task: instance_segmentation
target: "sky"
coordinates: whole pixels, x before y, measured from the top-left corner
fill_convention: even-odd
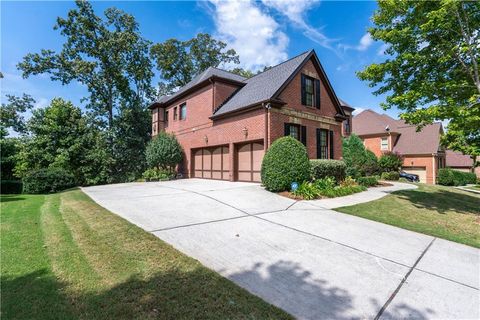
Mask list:
[[[355,73],[371,63],[378,63],[387,58],[384,54],[385,45],[372,40],[366,30],[372,25],[371,18],[378,5],[373,1],[262,0],[257,2],[248,0],[234,1],[205,0],[201,1],[102,1],[92,2],[97,15],[103,16],[104,10],[113,6],[133,15],[139,24],[141,34],[147,39],[156,43],[172,38],[188,40],[200,32],[210,33],[216,38],[225,42],[239,54],[241,67],[256,71],[276,64],[311,49],[315,50],[337,95],[359,111],[369,108],[379,112],[384,112],[379,106],[386,96],[374,96],[367,83],[359,80]],[[16,66],[26,54],[38,52],[42,49],[60,50],[65,38],[53,27],[58,16],[65,17],[70,9],[76,8],[74,1],[8,1],[0,0],[1,18],[1,47],[0,70],[4,76],[0,81],[2,103],[6,94],[20,95],[27,92],[37,100],[36,107],[44,107],[55,97],[63,97],[82,107],[84,103],[80,100],[88,95],[86,89],[76,82],[66,85],[51,81],[48,75],[32,76],[25,80]],[[389,110],[385,112],[394,118],[398,116],[398,110]],[[159,81],[158,76],[154,83]]]

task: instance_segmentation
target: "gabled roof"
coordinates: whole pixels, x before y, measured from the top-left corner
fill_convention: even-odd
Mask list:
[[[213,117],[215,117],[246,108],[250,106],[271,100],[275,100],[278,96],[284,87],[310,58],[314,57],[326,82],[325,85],[333,94],[333,99],[338,101],[338,110],[340,115],[344,116],[343,110],[340,106],[340,102],[336,96],[316,55],[314,50],[310,50],[277,65],[244,81],[245,85],[231,95],[228,100],[215,111]]]
[[[210,67],[193,78],[190,82],[171,95],[165,96],[160,97],[155,103],[167,103],[182,95],[182,94],[186,92],[190,89],[213,77],[234,81],[239,83],[243,82],[246,78],[236,74],[221,69]]]
[[[468,167],[468,168],[472,167],[473,163],[473,159],[468,155],[464,155],[460,152],[458,152],[451,150],[446,150],[446,166],[451,167]]]
[[[418,133],[416,126],[408,124],[403,120],[396,120],[385,114],[379,114],[372,110],[368,109],[353,117],[352,123],[352,132],[360,136],[372,135],[387,134],[387,125],[389,130],[388,132],[397,136],[397,138],[394,142],[393,151],[398,152],[405,155],[410,154],[428,154],[437,153],[440,149],[440,136],[443,130],[441,123],[435,123],[425,126]]]

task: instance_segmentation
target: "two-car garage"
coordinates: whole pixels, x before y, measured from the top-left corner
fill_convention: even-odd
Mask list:
[[[237,181],[243,181],[260,182],[260,176],[261,164],[264,153],[264,146],[262,141],[257,142],[252,142],[237,144],[233,145],[233,162],[231,158],[231,149],[228,145],[202,148],[192,150],[192,160],[193,176],[197,178],[213,179],[226,180],[230,180],[230,169],[233,164],[233,179]]]

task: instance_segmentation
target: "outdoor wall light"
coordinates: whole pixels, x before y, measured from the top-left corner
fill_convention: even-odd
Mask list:
[[[248,130],[245,126],[242,131],[243,131],[244,137],[247,138],[248,134]]]
[[[204,137],[204,140],[207,145],[208,143],[208,138],[206,134]]]

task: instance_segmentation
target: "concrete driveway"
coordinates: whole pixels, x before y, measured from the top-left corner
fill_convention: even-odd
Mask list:
[[[193,179],[154,183],[136,183],[89,187],[82,189],[99,204],[158,237],[260,297],[301,319],[479,319],[480,253],[477,249],[337,212],[329,209],[344,203],[349,204],[383,197],[385,193],[406,186],[401,184],[388,188],[377,188],[367,192],[335,201],[296,201],[267,192],[258,184]]]

